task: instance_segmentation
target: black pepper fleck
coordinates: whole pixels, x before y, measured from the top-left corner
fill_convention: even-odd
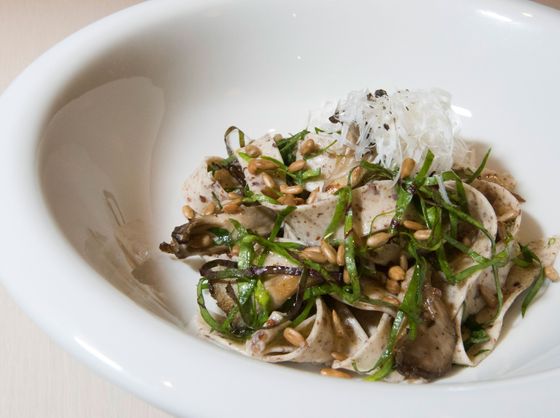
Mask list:
[[[374,92],[376,98],[383,97],[383,96],[387,96],[387,92],[386,91],[382,89],[379,89]]]

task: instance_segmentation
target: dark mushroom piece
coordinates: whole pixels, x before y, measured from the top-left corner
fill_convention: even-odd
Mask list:
[[[192,255],[200,254],[205,255],[219,254],[227,251],[228,247],[221,245],[216,245],[212,238],[212,228],[219,228],[231,231],[233,230],[233,225],[229,219],[234,219],[251,231],[258,235],[265,236],[269,234],[274,223],[275,218],[275,214],[272,210],[258,206],[251,206],[249,207],[243,207],[241,213],[235,214],[222,213],[215,215],[200,216],[185,224],[175,227],[171,235],[172,240],[168,243],[165,242],[160,244],[160,250],[167,253],[173,254],[178,258],[182,259]]]
[[[418,324],[416,339],[410,340],[405,334],[397,343],[395,357],[396,369],[407,378],[421,378],[432,380],[444,375],[451,369],[454,351],[457,339],[454,324],[447,307],[442,298],[441,290],[426,284],[423,291],[423,297],[424,301],[422,315],[422,323]]]

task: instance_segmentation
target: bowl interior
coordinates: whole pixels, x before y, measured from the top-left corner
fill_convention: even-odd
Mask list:
[[[287,133],[304,128],[309,110],[355,89],[442,88],[450,91],[464,118],[463,135],[483,147],[493,146],[493,165],[511,171],[519,180],[521,194],[526,198],[523,238],[532,239],[560,231],[560,223],[549,200],[555,185],[553,176],[543,176],[542,167],[553,166],[560,144],[553,140],[553,102],[558,93],[558,63],[551,58],[538,20],[524,16],[521,3],[514,2],[503,16],[497,1],[495,10],[473,9],[472,3],[458,2],[451,11],[442,0],[425,9],[420,2],[408,2],[398,14],[392,2],[378,2],[369,7],[360,2],[302,1],[214,3],[195,12],[179,13],[120,40],[81,67],[58,95],[53,115],[43,132],[39,160],[44,196],[59,227],[86,262],[119,291],[153,313],[192,333],[187,325],[196,313],[195,293],[196,273],[192,266],[159,254],[157,245],[168,238],[172,227],[183,222],[181,184],[205,155],[224,155],[223,132],[233,124],[255,138],[272,129]],[[560,367],[560,332],[548,327],[546,337],[539,323],[552,317],[560,289],[551,288],[521,321],[516,307],[496,351],[476,369],[459,371],[445,382],[468,382],[524,375]],[[529,53],[539,65],[539,78],[526,58]],[[527,157],[527,143],[539,159]],[[430,21],[429,29],[420,23]]]

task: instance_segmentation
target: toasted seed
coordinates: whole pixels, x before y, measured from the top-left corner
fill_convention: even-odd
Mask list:
[[[343,361],[347,359],[348,358],[345,354],[338,352],[331,352],[331,354],[332,358],[338,361]]]
[[[325,192],[332,194],[336,193],[337,191],[343,187],[344,186],[336,182],[334,182],[329,184],[324,188]]]
[[[202,214],[206,216],[214,214],[216,210],[216,205],[214,202],[210,202],[204,209]]]
[[[400,301],[396,297],[388,295],[385,295],[381,297],[382,300],[388,303],[398,306],[400,305]]]
[[[350,379],[351,377],[350,375],[342,371],[330,368],[324,368],[320,370],[321,375],[331,377],[335,377],[339,378]]]
[[[464,237],[462,240],[462,242],[465,246],[470,247],[472,244],[472,242],[470,238],[468,237]]]
[[[300,148],[300,151],[303,156],[305,156],[315,151],[317,146],[313,139],[309,138],[303,142],[303,143]]]
[[[242,199],[241,197],[237,199],[233,199],[227,202],[226,204],[233,204],[240,205],[242,203]]]
[[[263,172],[261,175],[263,181],[266,186],[267,187],[271,189],[277,189],[278,186],[270,174]]]
[[[272,170],[278,168],[278,165],[274,162],[270,160],[264,159],[256,159],[256,163],[257,169],[262,170]]]
[[[203,234],[197,235],[192,238],[189,242],[189,245],[194,248],[203,249],[201,248],[206,248],[212,245],[213,243],[212,237],[208,234],[204,233]]]
[[[557,270],[551,265],[544,267],[544,273],[546,277],[555,282],[559,280],[560,280],[560,276]]]
[[[230,251],[230,255],[232,256],[236,256],[239,255],[240,251],[240,246],[236,244],[234,245],[233,245]]]
[[[402,269],[406,272],[408,269],[409,265],[407,256],[404,253],[400,255],[399,260],[399,264]]]
[[[351,282],[351,278],[347,269],[345,268],[343,271],[343,282],[346,284],[350,284]]]
[[[479,285],[479,290],[480,294],[485,302],[488,306],[493,308],[497,306],[498,302],[496,295],[494,293],[493,289],[491,289],[485,286]]]
[[[228,194],[228,198],[232,200],[238,199],[242,199],[243,196],[235,192],[229,192]]]
[[[343,324],[337,312],[333,308],[332,313],[332,315],[333,327],[336,334],[340,337],[344,337],[346,334]]]
[[[307,204],[312,204],[316,201],[318,196],[319,190],[317,187],[316,189],[312,191],[307,199]]]
[[[305,199],[298,197],[296,197],[295,200],[295,204],[298,205],[302,205],[306,203]]]
[[[218,169],[213,173],[213,177],[215,181],[216,181],[225,189],[230,189],[235,187],[239,184],[238,183],[230,173],[225,169]]]
[[[319,263],[324,263],[328,260],[327,259],[321,250],[320,247],[308,247],[306,248],[300,252],[300,256],[311,261],[313,261]]]
[[[277,142],[283,139],[283,135],[278,133],[274,135],[273,138],[274,141]]]
[[[414,160],[410,158],[405,158],[402,163],[401,167],[400,178],[403,179],[409,177],[412,173],[416,164],[415,160]]]
[[[502,222],[504,223],[515,219],[519,214],[518,210],[510,209],[503,213],[497,218],[498,222]]]
[[[259,172],[262,171],[275,169],[278,167],[277,164],[272,161],[263,159],[255,158],[254,158],[249,161],[248,166],[248,170],[251,174],[255,175]]]
[[[403,281],[405,278],[406,271],[401,267],[396,265],[391,267],[390,267],[388,271],[388,275],[390,279],[398,282],[399,281]]]
[[[214,156],[213,157],[209,157],[206,162],[207,163],[207,167],[209,167],[213,164],[219,164],[223,162],[225,158]]]
[[[351,187],[356,187],[362,178],[363,174],[364,174],[364,170],[362,167],[358,166],[352,171],[350,178]]]
[[[337,264],[337,254],[331,244],[324,240],[321,240],[320,246],[321,250],[327,259],[330,264]]]
[[[276,199],[279,197],[279,192],[274,189],[268,188],[270,187],[266,187],[261,190],[261,192],[262,194],[271,198]]]
[[[240,205],[232,202],[224,205],[223,205],[222,209],[224,213],[231,214],[236,214],[241,212],[241,208]]]
[[[184,205],[182,208],[182,212],[186,219],[190,220],[194,219],[195,215],[196,215],[193,209],[188,205]]]
[[[255,158],[261,155],[261,151],[257,146],[253,145],[247,145],[245,148],[245,153],[250,156],[250,157]]]
[[[301,185],[297,185],[289,186],[281,183],[280,187],[280,191],[283,193],[287,194],[296,195],[302,193],[304,189]]]
[[[336,264],[340,266],[344,266],[345,264],[345,248],[343,243],[342,243],[338,246],[336,260],[337,263]]]
[[[284,205],[292,206],[296,206],[297,205],[296,200],[293,195],[285,195],[280,197],[276,200],[281,204]]]
[[[306,161],[304,160],[296,160],[296,161],[289,165],[288,170],[291,174],[292,173],[302,170],[306,167]]]
[[[284,329],[283,334],[284,338],[291,344],[298,347],[303,347],[306,345],[306,341],[302,334],[293,328],[289,327],[288,327]]]
[[[413,235],[415,239],[420,241],[427,240],[431,237],[432,232],[431,229],[422,229],[424,230],[420,230],[416,231]]]
[[[380,232],[372,235],[368,237],[367,242],[366,242],[368,247],[372,248],[376,248],[381,246],[387,243],[392,236],[392,234],[385,232]]]
[[[406,220],[403,222],[403,226],[408,229],[416,231],[426,229],[426,226],[417,222],[410,220]]]
[[[256,159],[251,159],[248,163],[247,168],[250,174],[255,175],[257,174],[258,170],[258,169],[256,165]]]
[[[395,294],[399,294],[401,289],[400,283],[394,280],[390,279],[386,281],[385,286],[387,290],[391,293]]]

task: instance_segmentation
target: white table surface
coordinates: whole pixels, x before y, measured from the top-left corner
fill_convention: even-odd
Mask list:
[[[170,416],[99,377],[53,343],[16,305],[0,285],[0,417],[19,418],[127,418],[161,418]],[[0,93],[29,64],[39,55],[58,41],[89,23],[118,10],[139,2],[137,0],[0,0]],[[545,5],[560,8],[560,0],[541,0]]]
[[[170,416],[99,377],[52,342],[48,336],[23,314],[4,289],[0,285],[0,418],[127,418],[162,418]],[[55,43],[84,26],[104,16],[138,2],[138,0],[0,0],[0,93],[29,64],[39,55]]]

